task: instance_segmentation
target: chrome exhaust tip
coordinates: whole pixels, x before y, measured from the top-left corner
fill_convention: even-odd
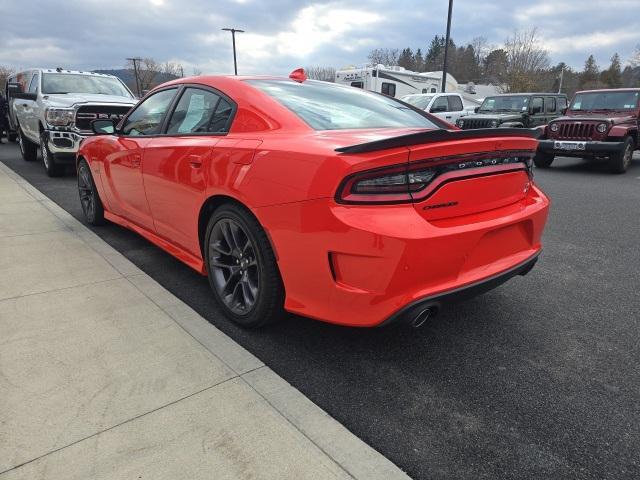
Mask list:
[[[435,307],[427,307],[427,308],[420,310],[416,316],[415,316],[411,322],[411,326],[414,328],[418,328],[424,325],[431,316],[435,315],[436,311]]]

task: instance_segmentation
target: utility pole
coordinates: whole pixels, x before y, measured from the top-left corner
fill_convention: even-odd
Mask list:
[[[444,94],[446,87],[447,66],[448,56],[448,51],[450,39],[451,20],[452,14],[453,0],[449,0],[448,14],[446,34],[445,48],[444,57],[441,89]]]
[[[129,58],[125,59],[133,63],[134,74],[136,86],[136,92],[138,97],[142,96],[141,95],[141,86],[140,84],[138,71],[137,62],[140,62],[142,59],[138,57],[133,57],[135,58]]]
[[[560,78],[558,92],[556,93],[561,93],[563,84],[564,70],[565,69],[564,64],[562,67],[561,74]]]
[[[233,56],[234,60],[234,73],[236,76],[238,75],[237,68],[236,47],[235,42],[235,34],[236,32],[240,33],[244,33],[244,30],[237,29],[233,28],[224,28],[221,30],[226,31],[230,31],[232,35]]]

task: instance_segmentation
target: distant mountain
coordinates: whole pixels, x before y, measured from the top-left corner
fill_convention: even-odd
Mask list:
[[[135,81],[134,74],[133,70],[129,69],[104,69],[102,70],[94,70],[94,72],[99,73],[113,75],[119,78],[127,85],[131,88],[135,88]],[[158,85],[166,82],[172,80],[179,78],[175,75],[163,73],[157,73],[155,80],[155,84]]]

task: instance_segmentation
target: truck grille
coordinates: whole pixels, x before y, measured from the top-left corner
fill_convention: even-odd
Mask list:
[[[596,123],[587,123],[582,122],[578,123],[560,123],[558,132],[557,133],[557,138],[562,139],[592,139],[595,133]]]
[[[130,110],[131,106],[118,106],[96,105],[88,105],[86,106],[81,106],[76,113],[75,124],[77,129],[84,131],[91,131],[91,122],[96,119],[113,119],[117,121],[123,118],[126,113]]]
[[[490,128],[490,124],[492,120],[488,119],[468,119],[463,117],[462,120],[464,121],[462,129],[473,129],[486,128]]]

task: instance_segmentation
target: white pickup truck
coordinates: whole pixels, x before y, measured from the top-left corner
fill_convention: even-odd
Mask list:
[[[11,129],[16,132],[23,160],[34,161],[40,148],[44,166],[49,176],[58,176],[64,172],[64,163],[73,163],[80,143],[85,136],[92,135],[91,122],[95,119],[121,119],[137,102],[135,97],[122,81],[113,76],[89,72],[73,71],[58,69],[30,69],[11,76],[7,82],[7,91],[9,106],[8,116]]]
[[[455,126],[458,119],[469,114],[469,111],[465,108],[462,96],[457,93],[428,93],[426,94],[413,94],[402,97],[401,100],[430,113]]]

